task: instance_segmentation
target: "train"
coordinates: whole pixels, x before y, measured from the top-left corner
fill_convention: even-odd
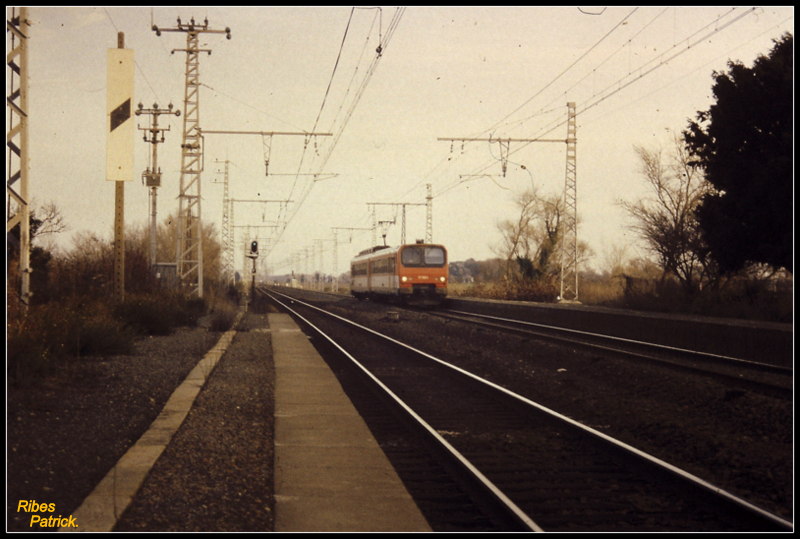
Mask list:
[[[351,260],[351,295],[360,300],[372,299],[396,301],[407,305],[434,306],[442,305],[446,299],[449,276],[448,269],[447,250],[443,245],[420,242],[395,246],[377,246],[361,251]]]

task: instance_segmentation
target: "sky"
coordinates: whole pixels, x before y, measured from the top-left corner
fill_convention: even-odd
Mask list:
[[[751,66],[758,55],[768,55],[774,40],[793,29],[794,7],[619,7],[447,6],[107,7],[32,7],[29,48],[30,186],[33,207],[55,203],[69,229],[50,240],[50,247],[71,251],[76,234],[90,232],[110,240],[114,235],[114,184],[105,180],[106,138],[106,50],[116,46],[119,31],[136,59],[134,102],[183,110],[185,53],[185,32],[153,32],[153,24],[165,30],[192,18],[214,30],[230,28],[231,40],[218,33],[201,34],[200,76],[199,125],[203,131],[281,132],[271,137],[249,134],[206,134],[201,188],[203,220],[222,228],[224,161],[228,161],[229,196],[236,200],[269,200],[290,202],[234,202],[235,266],[242,269],[242,248],[251,238],[260,241],[259,270],[345,272],[350,258],[385,235],[389,245],[401,242],[404,203],[406,242],[425,238],[427,185],[432,186],[432,239],[447,246],[451,261],[494,258],[501,240],[498,224],[519,215],[513,199],[528,188],[556,197],[564,191],[567,145],[560,142],[511,142],[506,153],[496,139],[566,139],[567,102],[576,103],[578,238],[594,251],[588,266],[602,272],[611,252],[623,248],[629,258],[647,255],[619,202],[648,196],[634,147],[669,150],[674,136],[712,102],[713,71],[727,72],[729,60]],[[158,221],[178,211],[182,118],[161,115],[158,124],[170,127],[157,149],[163,184],[158,191]],[[134,177],[125,187],[125,225],[144,227],[149,221],[148,191],[139,177],[149,164],[152,146],[135,134]],[[147,127],[151,118],[140,116],[136,126]],[[373,233],[373,219],[382,225]]]

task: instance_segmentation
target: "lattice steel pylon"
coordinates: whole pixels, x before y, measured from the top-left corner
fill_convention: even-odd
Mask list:
[[[179,202],[177,222],[176,261],[178,278],[182,286],[189,288],[190,294],[203,298],[203,262],[201,208],[201,177],[203,162],[202,136],[199,124],[199,53],[204,52],[211,53],[210,49],[199,49],[199,34],[204,33],[223,33],[230,39],[230,29],[216,30],[208,28],[207,18],[201,26],[191,19],[189,24],[183,24],[179,17],[177,27],[162,29],[154,25],[152,29],[160,36],[161,31],[186,33],[187,43],[186,49],[173,49],[173,53],[177,51],[186,52],[184,112]]]
[[[223,208],[221,229],[222,243],[221,273],[224,281],[233,283],[234,277],[234,240],[231,220],[232,202],[229,196],[229,168],[230,160],[221,161],[224,163],[223,198]]]
[[[433,240],[432,231],[433,214],[432,202],[433,204],[432,188],[432,184],[428,183],[426,186],[426,231],[425,242],[430,244]]]
[[[7,236],[15,227],[19,226],[19,270],[21,279],[20,300],[23,311],[27,309],[31,298],[30,281],[30,212],[28,194],[28,150],[28,44],[30,25],[26,7],[9,7],[7,11],[7,87],[8,93],[7,98],[8,120],[7,143],[8,152],[7,201],[6,211],[7,223]]]
[[[574,102],[568,102],[568,112],[566,148],[566,166],[564,195],[565,209],[560,291],[560,302],[578,302],[578,252],[577,229],[577,184],[576,161],[576,115]]]

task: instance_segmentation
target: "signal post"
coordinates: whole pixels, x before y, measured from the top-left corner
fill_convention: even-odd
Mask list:
[[[258,242],[254,240],[250,242],[250,252],[246,256],[252,260],[252,269],[251,273],[252,275],[250,296],[250,300],[252,303],[255,299],[255,286],[256,264],[256,260],[258,257]]]

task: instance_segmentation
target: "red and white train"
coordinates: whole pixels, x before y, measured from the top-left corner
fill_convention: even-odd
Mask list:
[[[447,252],[444,246],[419,242],[394,247],[378,246],[360,252],[351,262],[351,294],[358,299],[393,299],[413,305],[440,305],[447,296],[448,272]]]

